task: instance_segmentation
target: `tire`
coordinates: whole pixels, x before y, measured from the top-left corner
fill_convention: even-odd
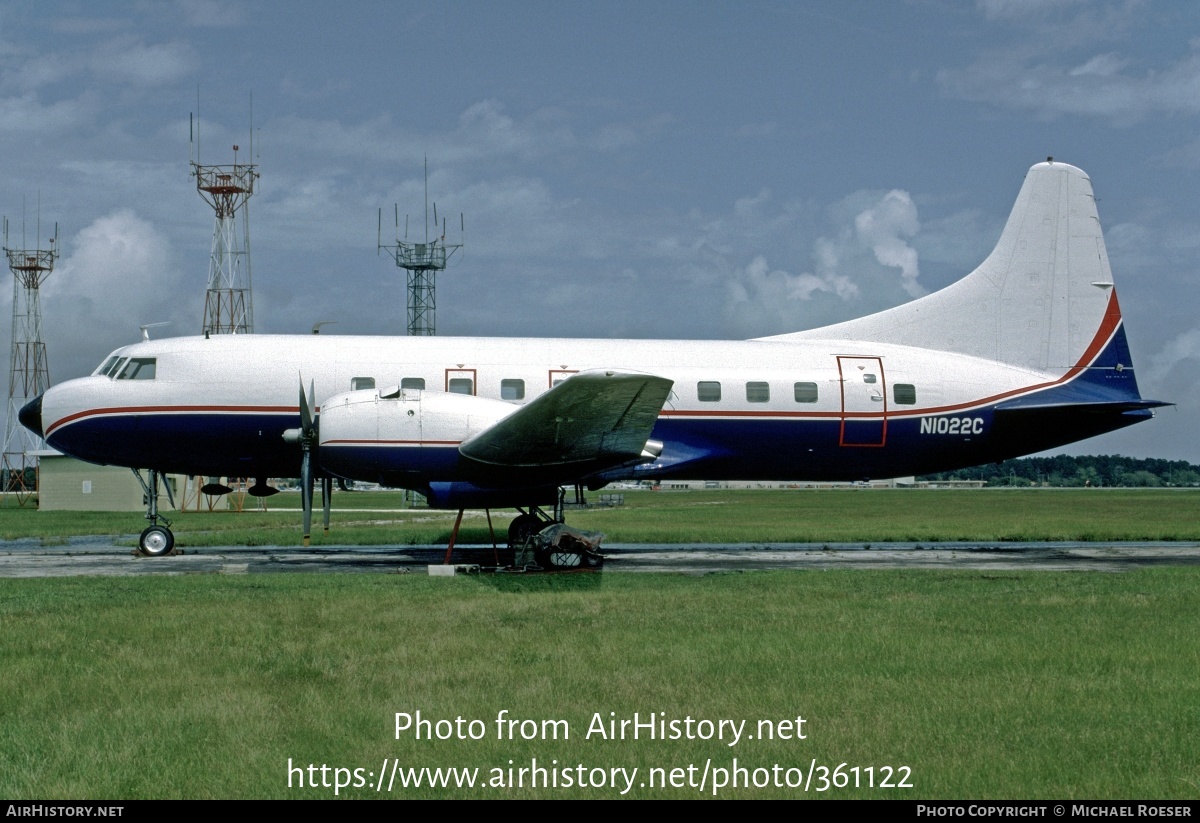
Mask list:
[[[546,553],[546,561],[543,565],[549,568],[556,569],[579,568],[585,566],[585,557],[578,552],[570,549],[553,549]]]
[[[142,554],[149,557],[159,557],[167,555],[174,549],[174,537],[171,531],[163,525],[153,525],[146,528],[141,534],[139,540],[139,548]]]
[[[522,547],[530,536],[538,533],[543,527],[542,519],[533,514],[521,514],[511,522],[508,531],[508,547],[515,550]]]

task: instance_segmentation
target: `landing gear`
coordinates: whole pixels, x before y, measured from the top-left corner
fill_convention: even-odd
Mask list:
[[[514,550],[523,547],[529,538],[541,531],[550,522],[531,512],[523,513],[511,521],[508,532],[508,548]]]
[[[159,557],[171,554],[174,549],[174,537],[169,528],[169,522],[158,514],[159,472],[154,469],[148,470],[149,482],[143,479],[139,470],[132,469],[144,491],[147,508],[146,518],[152,524],[140,534],[138,553],[148,557]],[[169,481],[165,486],[170,504],[174,507],[174,499]],[[161,518],[164,524],[158,524]]]
[[[569,528],[564,523],[567,505],[567,488],[560,488],[551,516],[536,505],[520,510],[521,514],[511,522],[508,534],[508,546],[514,553],[514,565],[519,568],[532,564],[547,570],[562,570],[600,567],[605,559],[597,550],[603,535]],[[586,506],[582,485],[574,488],[575,506]]]

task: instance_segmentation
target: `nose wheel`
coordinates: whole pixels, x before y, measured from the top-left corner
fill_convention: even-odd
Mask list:
[[[156,525],[148,526],[141,534],[139,540],[139,548],[142,554],[149,557],[157,557],[164,556],[170,553],[174,547],[174,537],[170,529],[163,525]]]
[[[161,557],[173,553],[175,542],[173,534],[158,511],[159,478],[160,474],[156,469],[148,470],[149,482],[145,481],[137,469],[132,469],[133,473],[143,487],[147,508],[146,518],[151,524],[139,535],[138,554],[145,557]],[[174,505],[170,482],[165,485],[169,501]],[[159,523],[160,518],[165,523]]]

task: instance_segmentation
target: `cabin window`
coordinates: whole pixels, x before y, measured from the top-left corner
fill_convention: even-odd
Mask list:
[[[713,402],[720,401],[721,397],[721,386],[720,382],[714,381],[700,381],[697,385],[698,400],[702,402]]]
[[[116,364],[119,359],[120,359],[118,355],[112,355],[103,362],[92,374],[108,376],[110,371]]]
[[[455,393],[467,395],[474,395],[472,378],[451,378],[448,382],[448,389],[450,393]]]
[[[761,403],[769,402],[770,396],[769,383],[765,382],[748,382],[746,385],[746,402]]]
[[[814,382],[796,382],[794,385],[794,398],[796,403],[816,403],[818,400],[818,385]]]
[[[124,365],[126,361],[123,357],[114,362],[110,361],[110,364],[104,373],[105,376],[115,379]]]
[[[425,390],[425,382],[424,378],[416,377],[407,377],[402,379],[400,386],[401,390]]]
[[[863,376],[864,383],[868,384],[872,384],[876,383],[877,379],[876,375],[869,373],[864,373]]]
[[[893,385],[893,393],[895,403],[901,405],[912,405],[916,404],[916,396],[915,385],[907,384],[897,383]]]
[[[525,396],[525,385],[523,379],[503,379],[501,382],[501,400],[522,400]]]
[[[126,379],[139,380],[152,380],[155,378],[156,366],[156,358],[131,358],[121,371],[117,379],[126,380]]]
[[[375,388],[375,379],[372,377],[354,377],[351,381],[351,390],[355,391]]]

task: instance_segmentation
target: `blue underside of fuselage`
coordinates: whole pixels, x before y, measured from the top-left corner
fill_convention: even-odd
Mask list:
[[[964,413],[955,413],[904,418],[852,422],[844,429],[841,419],[717,418],[662,418],[651,435],[665,444],[661,458],[653,464],[618,470],[622,477],[713,479],[852,480],[910,475],[980,464],[1048,448],[1126,426],[1152,416],[1144,410],[1098,415],[1058,408],[1026,417],[1019,429],[1008,426],[991,406]],[[190,413],[186,414],[132,414],[81,420],[50,435],[51,446],[84,460],[188,474],[251,477],[296,477],[300,469],[300,449],[283,441],[282,431],[299,426],[299,419],[276,415]],[[360,466],[354,478],[419,488],[430,482],[480,478],[452,446],[397,447],[358,445],[338,447],[337,466]],[[952,424],[938,428],[939,417]]]

